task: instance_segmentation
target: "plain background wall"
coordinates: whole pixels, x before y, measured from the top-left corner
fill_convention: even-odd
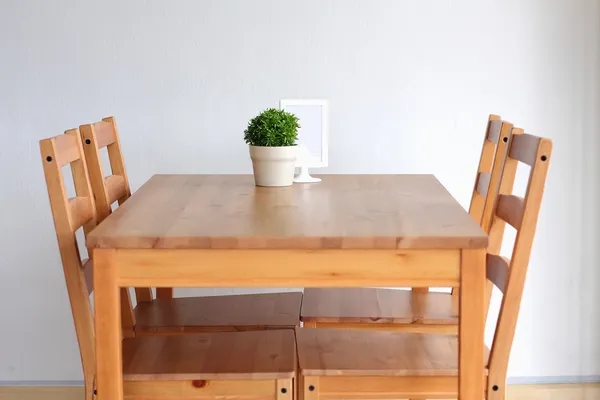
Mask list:
[[[262,109],[277,105],[280,98],[326,98],[330,100],[330,173],[434,173],[463,206],[468,206],[487,115],[494,112],[534,133],[553,138],[555,147],[510,368],[511,377],[567,377],[600,375],[600,327],[597,255],[597,161],[600,101],[600,2],[595,0],[427,1],[276,1],[162,1],[0,0],[0,280],[0,381],[81,380],[79,359],[39,156],[38,140],[113,114],[117,117],[130,180],[135,190],[154,173],[251,173],[251,163],[241,135],[249,119]]]

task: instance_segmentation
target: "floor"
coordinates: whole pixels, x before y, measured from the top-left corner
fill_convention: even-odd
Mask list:
[[[596,400],[600,399],[600,383],[594,384],[576,384],[554,385],[514,385],[509,387],[508,396],[508,400]],[[83,400],[83,392],[82,388],[72,387],[0,387],[0,400]]]

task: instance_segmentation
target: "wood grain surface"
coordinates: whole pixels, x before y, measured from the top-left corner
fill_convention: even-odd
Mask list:
[[[458,297],[447,293],[429,292],[425,293],[408,290],[399,290],[378,288],[336,289],[306,288],[304,294],[301,315],[303,321],[309,321],[335,323],[339,322],[352,323],[387,324],[391,323],[400,324],[458,324]]]
[[[244,332],[207,333],[187,335],[167,336],[149,336],[123,340],[123,371],[125,380],[171,380],[238,379],[282,379],[295,377],[296,351],[293,329],[287,330],[276,330]]]
[[[323,182],[316,184],[298,184],[283,188],[256,188],[251,175],[155,175],[127,201],[97,227],[86,239],[89,248],[123,248],[204,249],[208,248],[237,249],[279,248],[286,249],[356,248],[365,249],[408,249],[485,248],[488,238],[479,226],[437,180],[433,175],[334,175],[322,176]]]
[[[507,400],[595,400],[600,398],[600,383],[589,383],[585,384],[561,384],[539,385],[508,385]],[[79,387],[30,387],[0,387],[0,397],[4,400],[80,400],[83,396],[83,388]],[[137,383],[135,382],[126,382],[125,389],[127,395],[128,393],[128,387]],[[189,382],[174,382],[173,385],[185,385]],[[155,385],[161,385],[168,384],[168,382],[156,382]],[[143,382],[143,388],[149,387],[149,382]],[[247,381],[242,381],[244,388],[248,388]],[[237,381],[227,381],[227,388],[231,387],[231,382]],[[179,393],[185,394],[185,391],[180,390]],[[453,396],[448,396],[449,400]],[[358,384],[363,383],[359,380]],[[354,379],[350,377],[346,379]]]
[[[342,375],[359,376],[458,376],[458,335],[424,334],[359,330],[297,328],[296,333],[300,371],[303,375],[322,376],[338,376]]]
[[[151,302],[139,303],[135,309],[137,335],[148,333],[185,332],[217,330],[221,331],[230,330],[249,330],[287,328],[292,329],[299,325],[299,317],[302,298],[302,292],[293,293],[274,293],[241,295],[177,298],[162,300],[158,299]]]

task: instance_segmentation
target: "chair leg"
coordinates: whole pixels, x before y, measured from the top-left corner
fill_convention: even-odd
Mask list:
[[[293,400],[294,398],[295,389],[293,379],[277,379],[277,391],[276,400]]]
[[[494,369],[490,369],[490,373],[488,377],[488,386],[486,392],[486,400],[506,400],[507,396],[506,373],[506,368],[505,366],[501,373],[494,373]]]
[[[95,390],[95,379],[94,375],[86,375],[88,376],[84,376],[84,386],[85,400],[94,400],[95,396],[94,392]]]
[[[311,376],[304,376],[300,376],[301,381],[300,384],[301,386],[299,391],[300,395],[298,400],[319,400],[319,389],[320,391],[319,382],[319,377]]]

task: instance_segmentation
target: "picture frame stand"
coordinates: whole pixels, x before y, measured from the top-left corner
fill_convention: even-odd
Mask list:
[[[299,166],[299,172],[294,178],[294,183],[312,183],[321,182],[321,178],[312,177],[309,172],[309,167],[307,166]]]

